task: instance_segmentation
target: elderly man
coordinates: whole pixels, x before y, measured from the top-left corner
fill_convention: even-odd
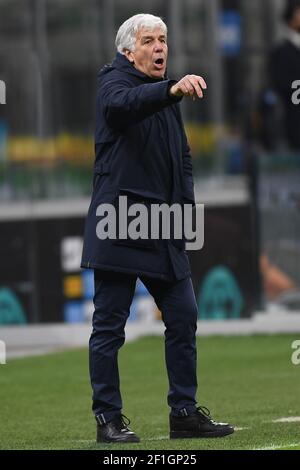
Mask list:
[[[114,237],[100,238],[97,228],[100,213],[99,206],[111,203],[115,208],[118,196],[126,196],[129,204],[143,203],[147,208],[156,203],[175,204],[195,204],[194,196],[191,158],[180,114],[179,103],[183,97],[202,98],[206,83],[202,77],[189,74],[179,81],[169,80],[166,76],[168,50],[167,41],[167,27],[160,18],[147,14],[139,14],[130,18],[121,25],[116,38],[117,55],[112,64],[104,67],[99,74],[97,102],[94,179],[92,199],[86,224],[82,266],[94,269],[95,289],[94,303],[93,330],[90,340],[90,373],[93,392],[93,410],[97,423],[97,442],[139,442],[139,437],[128,428],[129,423],[122,413],[117,355],[125,340],[124,329],[133,297],[137,278],[141,279],[153,297],[161,312],[166,327],[165,336],[165,354],[169,383],[168,403],[170,407],[170,438],[215,437],[224,436],[233,432],[233,428],[226,424],[213,422],[206,408],[196,406],[197,379],[196,374],[196,332],[198,311],[190,276],[190,269],[183,239],[155,239]]]

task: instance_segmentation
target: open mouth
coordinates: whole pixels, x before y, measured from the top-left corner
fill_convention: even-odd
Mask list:
[[[156,65],[160,67],[164,65],[164,60],[163,58],[159,58],[155,60],[154,63]]]

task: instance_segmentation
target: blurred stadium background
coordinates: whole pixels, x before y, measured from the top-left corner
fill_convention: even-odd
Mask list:
[[[281,14],[284,0],[150,0],[0,0],[0,79],[6,83],[6,104],[0,107],[0,325],[48,323],[91,323],[93,289],[92,272],[80,270],[83,225],[91,191],[93,152],[94,106],[97,70],[114,57],[114,40],[117,28],[130,15],[143,11],[162,16],[169,26],[169,76],[178,78],[190,72],[202,74],[207,80],[209,88],[204,101],[198,106],[185,100],[182,107],[194,163],[197,201],[206,205],[204,250],[191,254],[194,287],[199,301],[199,320],[220,320],[249,318],[260,311],[299,315],[300,309],[300,195],[299,184],[300,150],[291,150],[284,138],[271,128],[268,135],[276,145],[269,145],[264,137],[268,123],[263,98],[268,92],[267,66],[269,53],[282,34]],[[138,284],[130,320],[148,323],[160,317],[142,284]]]

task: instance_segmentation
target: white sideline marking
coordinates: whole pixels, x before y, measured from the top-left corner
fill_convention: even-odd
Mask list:
[[[165,440],[169,440],[169,436],[157,436],[159,437],[149,438],[144,438],[141,440],[146,441],[150,441]],[[94,444],[92,443],[97,444],[95,439],[90,440],[86,440],[82,439],[81,440],[71,441],[74,443],[81,444],[85,444],[89,443]]]
[[[145,438],[147,439],[140,438],[144,441],[149,441],[164,440],[169,440],[169,436],[160,436],[152,438]]]
[[[293,416],[295,417],[285,417],[277,419],[272,421],[274,423],[285,423],[300,422],[300,417]]]
[[[261,451],[274,450],[278,450],[286,448],[296,447],[300,446],[300,442],[296,443],[295,443],[283,445],[278,446],[274,445],[268,447],[260,448],[255,448],[252,450]]]
[[[280,449],[300,446],[300,442],[296,443],[281,445],[272,445],[267,447],[255,448],[253,450],[261,451],[274,450],[280,450]],[[272,422],[275,423],[279,423],[300,422],[300,417],[288,417],[286,418],[282,418],[275,420],[271,421]],[[142,441],[158,441],[169,440],[169,435],[164,435],[166,436],[159,436],[151,438],[142,438]],[[94,440],[78,440],[72,442],[84,444],[85,443],[95,443],[97,442],[93,439]],[[236,431],[240,431],[247,430],[251,429],[251,427],[234,427],[235,432]],[[270,422],[269,420],[265,422]]]
[[[168,440],[170,439],[168,435],[164,435],[166,436],[160,436],[149,438],[142,438],[142,441],[157,441]],[[91,440],[87,440],[81,439],[83,440],[77,440],[72,442],[80,444],[91,443],[95,443],[97,442],[93,439]],[[234,430],[237,431],[241,431],[246,430],[251,428],[249,427],[235,427]]]
[[[96,443],[96,439],[87,440],[81,439],[83,440],[79,440],[71,441],[74,443]]]
[[[157,436],[159,437],[151,438],[141,439],[144,441],[151,441],[164,440],[168,440],[170,439],[169,436]],[[246,427],[244,428],[234,428],[235,431],[240,431],[248,429],[251,429]],[[197,439],[196,437],[195,439]]]

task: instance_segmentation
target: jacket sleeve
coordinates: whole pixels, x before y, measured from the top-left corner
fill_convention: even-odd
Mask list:
[[[132,83],[118,80],[110,80],[101,85],[99,90],[101,99],[104,107],[104,111],[107,122],[110,127],[121,130],[139,122],[168,106],[172,105],[182,99],[169,96],[169,89],[177,81],[171,80],[160,81],[156,83],[144,84],[132,88]]]
[[[176,106],[176,112],[179,123],[181,129],[182,137],[182,150],[183,172],[183,194],[184,202],[191,203],[195,206],[194,184],[193,179],[193,170],[192,159],[189,146],[186,135],[182,118],[179,106]]]
[[[270,83],[280,96],[284,99],[290,100],[289,99],[292,93],[292,81],[291,63],[285,47],[279,46],[272,51],[269,60],[269,71],[268,69]]]
[[[187,142],[186,136],[184,131],[185,143],[186,141],[185,146],[183,152],[183,159],[184,181],[184,198],[185,198],[194,205],[196,203],[195,202],[193,175],[192,158],[190,152],[190,148]]]

